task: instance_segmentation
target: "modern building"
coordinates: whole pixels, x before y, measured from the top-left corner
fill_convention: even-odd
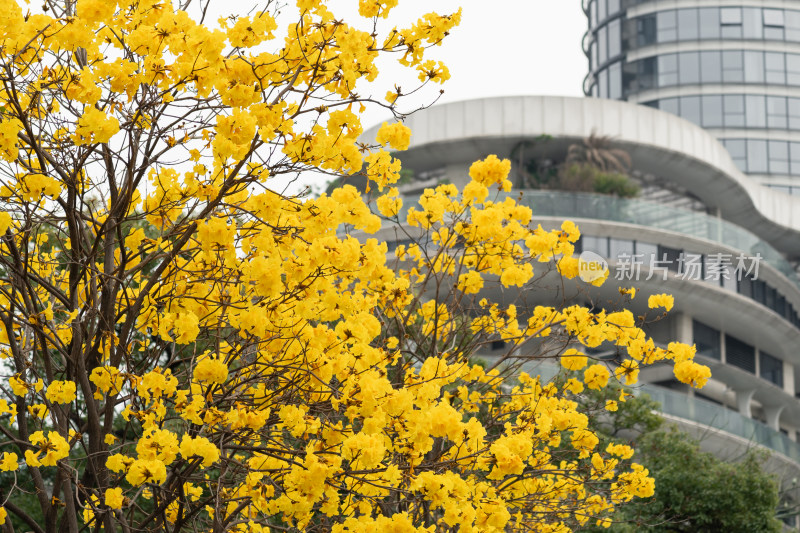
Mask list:
[[[800,478],[800,283],[793,261],[800,256],[800,198],[766,186],[742,171],[714,134],[674,114],[631,103],[595,98],[525,96],[493,98],[444,104],[411,115],[406,122],[413,132],[410,149],[396,154],[416,178],[402,186],[402,192],[412,197],[440,182],[466,183],[470,163],[491,154],[510,159],[516,190],[510,193],[532,208],[536,223],[555,228],[566,218],[576,221],[581,230],[580,249],[607,257],[613,275],[601,289],[559,295],[595,307],[619,302],[618,287],[637,287],[638,295],[629,305],[636,314],[647,313],[647,296],[664,292],[675,295],[675,307],[666,318],[651,325],[648,332],[658,342],[680,341],[698,345],[697,360],[711,367],[713,377],[701,391],[694,391],[674,379],[670,365],[650,367],[641,373],[644,390],[661,403],[665,417],[702,438],[705,447],[726,458],[736,458],[749,447],[763,447],[772,452],[770,467],[788,480]],[[531,168],[554,167],[565,160],[570,146],[581,142],[593,132],[613,139],[613,146],[630,154],[632,174],[642,187],[640,195],[629,198],[548,188],[532,189]],[[552,293],[528,294],[528,302],[551,303]],[[392,242],[393,228],[385,228],[383,238]],[[375,130],[368,130],[363,138],[374,139]],[[594,355],[614,357],[599,350]],[[534,371],[548,372],[546,364]]]
[[[737,166],[755,181],[791,194],[800,194],[800,0],[584,0],[583,6],[589,20],[589,29],[582,44],[590,62],[590,72],[584,82],[585,94],[596,97],[624,100],[657,108],[677,115],[705,128],[725,145]]]

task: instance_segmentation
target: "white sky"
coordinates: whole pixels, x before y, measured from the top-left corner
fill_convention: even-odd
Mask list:
[[[383,24],[384,31],[393,27],[408,27],[420,16],[433,10],[441,14],[451,13],[462,7],[462,21],[441,46],[426,51],[426,58],[441,60],[449,67],[451,78],[443,87],[445,91],[438,103],[492,96],[536,94],[582,96],[582,81],[587,72],[588,62],[581,49],[581,40],[588,25],[578,0],[416,0],[402,0]],[[392,61],[381,65],[380,86],[361,87],[360,94],[372,94],[380,99],[397,82],[404,89],[414,88],[416,73],[406,73],[403,84],[402,69]],[[329,6],[336,16],[352,24],[359,20],[367,21],[357,15],[358,0],[329,0]],[[401,107],[402,111],[413,109],[416,105],[432,103],[442,86],[432,84]],[[255,6],[252,0],[228,0],[212,4],[223,12],[245,14]],[[361,119],[365,129],[391,118],[383,109],[368,109]],[[294,0],[288,0],[289,7],[294,5]]]

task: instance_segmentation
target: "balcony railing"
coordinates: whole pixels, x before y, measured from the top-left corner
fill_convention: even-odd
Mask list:
[[[738,413],[718,404],[698,398],[652,385],[643,385],[638,388],[639,393],[646,393],[655,401],[660,403],[662,413],[694,422],[723,431],[782,454],[800,464],[800,443],[791,440],[784,434],[774,430],[759,421],[747,418]]]
[[[800,288],[800,282],[794,269],[777,250],[754,234],[734,224],[713,216],[644,200],[622,198],[605,195],[557,191],[526,190],[509,192],[508,196],[516,198],[523,194],[520,203],[533,209],[534,216],[551,216],[555,217],[595,219],[632,224],[674,232],[718,243],[754,257],[758,253],[765,262],[783,274]]]

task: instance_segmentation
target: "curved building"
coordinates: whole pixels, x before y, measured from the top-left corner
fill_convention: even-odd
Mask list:
[[[712,378],[704,389],[695,392],[675,380],[668,365],[650,367],[642,371],[643,389],[661,403],[665,417],[704,439],[704,445],[723,457],[737,458],[745,448],[757,445],[772,451],[771,468],[788,479],[800,477],[800,280],[790,260],[800,256],[800,198],[763,185],[760,178],[745,174],[717,138],[719,131],[707,131],[676,115],[630,103],[594,98],[525,96],[481,99],[438,105],[411,115],[406,122],[413,132],[409,150],[395,154],[416,178],[400,188],[411,197],[440,182],[467,183],[469,164],[490,154],[512,160],[513,196],[533,209],[534,223],[557,228],[564,219],[574,220],[581,228],[580,250],[596,252],[608,260],[613,275],[601,288],[561,295],[594,307],[619,298],[619,286],[638,288],[630,309],[639,315],[647,313],[647,296],[665,292],[675,295],[675,308],[647,332],[658,342],[680,341],[697,345],[697,360],[712,368]],[[613,138],[613,146],[630,154],[632,175],[642,181],[641,195],[630,198],[546,188],[533,189],[529,169],[564,162],[570,146],[581,142],[592,133]],[[529,302],[552,304],[552,292],[543,291],[524,295]],[[396,230],[387,226],[380,236],[392,245]],[[372,141],[378,128],[365,131],[363,139]],[[613,364],[613,353],[594,352]],[[489,297],[505,298],[502,292]],[[545,367],[531,370],[548,373]]]
[[[736,166],[756,181],[785,193],[800,194],[800,0],[584,0],[583,6],[589,20],[589,29],[584,38],[583,48],[590,61],[590,72],[584,82],[585,95],[639,103],[678,115],[706,129],[728,149]]]

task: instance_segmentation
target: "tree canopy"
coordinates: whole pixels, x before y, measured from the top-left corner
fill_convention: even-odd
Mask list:
[[[416,206],[405,210],[395,187],[401,167],[388,151],[408,148],[411,131],[399,121],[405,93],[399,86],[380,97],[362,93],[364,83],[378,79],[378,58],[386,56],[417,73],[422,86],[447,80],[448,69],[427,54],[458,24],[461,14],[425,14],[407,28],[377,31],[398,1],[360,0],[357,18],[347,23],[320,0],[299,0],[282,12],[270,1],[243,16],[207,21],[210,2],[147,0],[46,0],[42,8],[0,0],[0,198],[0,350],[6,375],[1,390],[0,520],[7,531],[284,531],[563,531],[591,521],[607,524],[615,506],[654,492],[653,480],[641,465],[617,466],[634,451],[622,443],[601,448],[576,397],[618,379],[633,384],[640,365],[672,359],[678,379],[702,387],[710,372],[692,360],[695,348],[681,344],[655,345],[629,310],[601,311],[574,304],[529,308],[512,303],[550,270],[578,284],[579,260],[572,255],[580,231],[570,221],[549,232],[536,225],[530,210],[498,194],[509,189],[510,162],[489,156],[470,167],[471,182],[461,191],[448,184],[426,192]],[[275,179],[313,170],[337,175],[363,171],[371,183],[374,205],[347,184],[312,200],[284,194]],[[580,375],[559,386],[515,371],[513,361],[551,357]],[[386,243],[369,236],[401,213],[413,242],[389,252]],[[363,106],[381,106],[394,115],[373,140],[360,141]],[[473,352],[497,338],[512,347],[491,369],[471,362]],[[618,367],[591,360],[580,350],[611,342],[628,354]],[[661,294],[649,306],[669,310],[672,299]],[[512,300],[486,301],[491,288]]]

